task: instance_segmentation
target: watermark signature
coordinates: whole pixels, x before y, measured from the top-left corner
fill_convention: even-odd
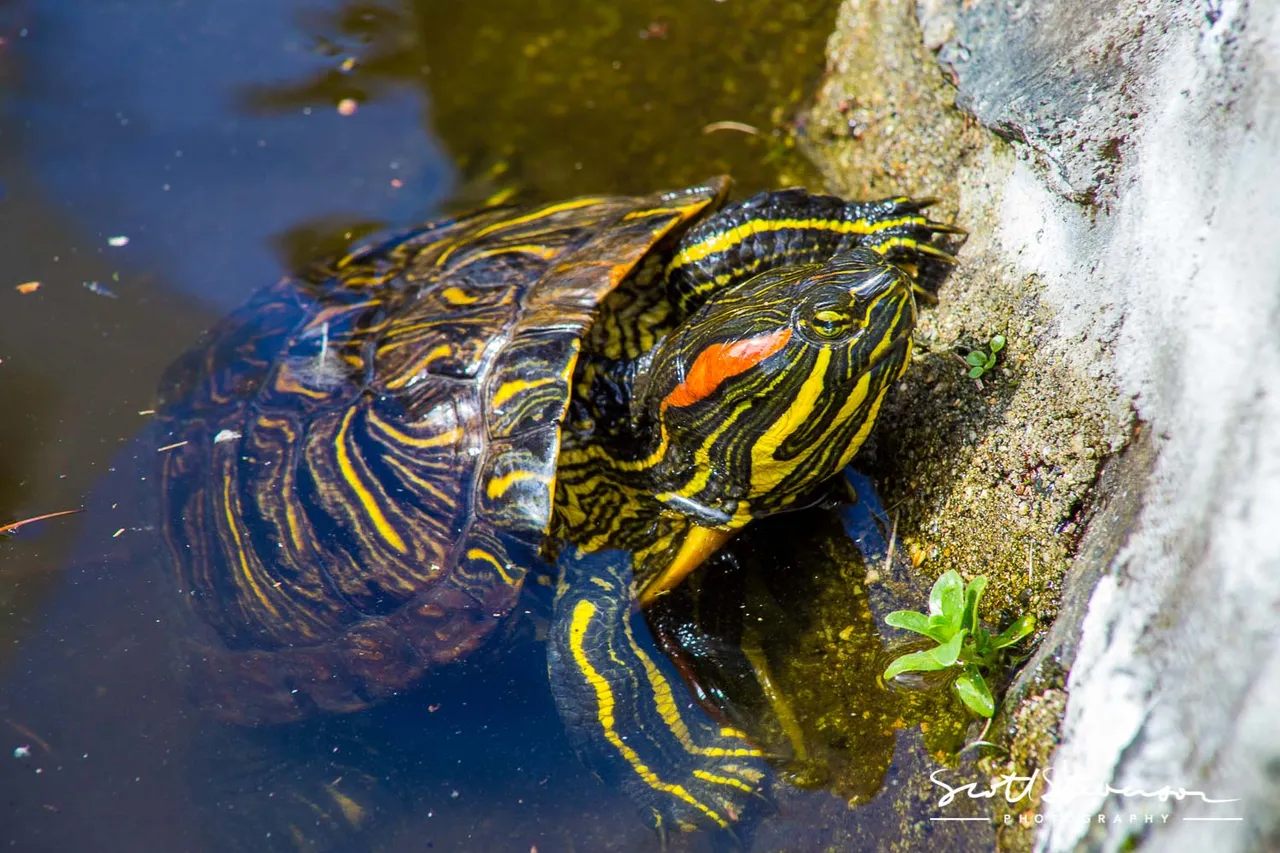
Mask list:
[[[947,771],[941,767],[930,774],[929,781],[945,792],[938,798],[937,805],[941,810],[954,803],[958,797],[964,796],[971,800],[990,800],[1001,798],[1011,806],[1025,801],[1030,807],[1039,803],[1060,803],[1086,797],[1091,798],[1115,796],[1161,802],[1191,800],[1213,805],[1239,802],[1240,798],[1214,798],[1201,791],[1179,786],[1165,785],[1154,789],[1076,784],[1060,781],[1055,783],[1049,770],[1036,769],[1030,775],[1004,774],[989,781],[974,781],[959,785],[951,785],[939,777]],[[1096,816],[1099,823],[1136,822],[1168,822],[1168,813],[1104,813]],[[1017,818],[1022,823],[1043,823],[1043,816],[1038,813]],[[1240,821],[1241,816],[1219,817],[1186,817],[1185,820],[1217,820]],[[958,818],[936,817],[932,820],[990,820],[990,818]],[[1013,823],[1014,815],[1005,815],[1004,823]]]

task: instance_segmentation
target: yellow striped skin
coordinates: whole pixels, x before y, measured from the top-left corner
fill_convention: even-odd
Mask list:
[[[826,264],[791,267],[763,274],[717,296],[658,345],[637,377],[625,420],[654,425],[643,442],[616,437],[598,428],[611,414],[605,410],[592,419],[590,436],[568,429],[561,458],[557,504],[583,548],[623,547],[641,554],[644,578],[663,569],[690,523],[728,531],[797,504],[812,487],[844,469],[867,436],[887,391],[908,364],[915,309],[910,278],[870,250],[856,250]],[[700,389],[707,395],[684,405],[671,404],[676,387],[692,383],[698,357],[716,343],[779,338],[779,331],[791,330],[784,344],[748,369]],[[831,338],[818,333],[813,325],[835,310],[845,322]],[[660,521],[641,524],[637,520],[655,517]]]
[[[925,254],[944,261],[955,260],[928,242],[935,233],[962,233],[960,229],[930,221],[920,212],[932,201],[898,197],[869,202],[847,202],[838,198],[788,190],[758,195],[735,206],[717,218],[692,229],[666,268],[670,300],[686,315],[692,313],[712,293],[730,283],[772,268],[818,262],[860,246],[911,260],[917,254]]]
[[[564,578],[552,631],[553,686],[569,728],[664,829],[744,827],[767,791],[767,765],[742,736],[690,711],[682,685],[670,679],[631,614],[633,571],[644,581],[683,561],[688,571],[732,529],[801,503],[810,488],[843,469],[867,436],[885,394],[907,363],[915,311],[911,278],[885,258],[929,253],[932,235],[951,230],[919,215],[921,204],[900,198],[858,205],[795,191],[766,194],[708,216],[728,191],[724,178],[702,187],[639,198],[592,197],[522,209],[490,209],[426,227],[319,267],[262,292],[168,371],[162,390],[164,533],[194,626],[188,662],[197,699],[225,719],[246,724],[277,723],[319,712],[353,712],[413,686],[427,671],[477,649],[514,607],[527,569],[540,557],[558,557]],[[692,525],[721,532],[700,538],[707,548],[681,551]]]
[[[696,706],[668,663],[664,664],[642,621],[636,626],[630,593],[630,555],[616,550],[587,554],[570,547],[559,558],[560,578],[548,648],[548,665],[554,697],[569,731],[585,760],[602,778],[625,789],[658,830],[715,829],[743,833],[768,809],[767,786],[771,774],[762,754],[739,730],[715,724]]]

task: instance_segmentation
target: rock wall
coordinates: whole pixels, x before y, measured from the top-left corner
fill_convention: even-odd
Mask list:
[[[1063,851],[1081,843],[1114,850],[1133,835],[1145,850],[1275,849],[1280,733],[1272,723],[1280,712],[1276,610],[1280,602],[1280,227],[1280,22],[1273,4],[1082,3],[982,3],[967,11],[950,10],[956,28],[938,55],[956,76],[962,108],[1035,152],[1006,179],[1000,213],[1000,239],[1023,269],[1041,276],[1067,336],[1110,337],[1114,380],[1154,430],[1158,456],[1145,491],[1144,506],[1122,549],[1093,590],[1070,677],[1066,717],[1052,770],[1083,795],[1047,804],[1042,848]],[[1235,804],[1103,795],[1104,786],[1151,789],[1186,787]],[[1097,814],[1169,813],[1168,821],[1099,825]],[[1189,820],[1243,816],[1243,821]]]
[[[894,167],[857,155],[879,144],[857,128],[861,109],[882,124],[899,114],[894,93],[855,100],[869,64],[849,65],[849,33],[875,26],[871,63],[892,78],[934,74],[949,80],[956,107],[988,130],[985,142],[973,144],[969,123],[950,137],[956,157],[933,181],[958,193],[957,218],[974,232],[932,325],[941,352],[1010,328],[1009,382],[994,381],[982,430],[941,443],[911,428],[911,413],[940,396],[906,389],[898,403],[908,445],[916,438],[947,501],[932,500],[924,488],[887,484],[907,501],[905,537],[948,531],[943,548],[967,555],[964,573],[992,572],[1004,582],[1006,604],[1060,613],[994,735],[1013,737],[1013,754],[1050,761],[1059,796],[1036,806],[1044,821],[1001,841],[1006,849],[1280,850],[1280,632],[1280,201],[1280,18],[1275,3],[1065,0],[922,0],[918,4],[849,0],[829,51],[832,70],[812,123],[814,154],[838,188],[876,184],[862,175]],[[1018,530],[1009,503],[1024,499],[1032,554],[1065,547],[1060,585],[1010,591],[1013,555],[974,533],[945,526],[974,506]],[[1093,483],[1080,510],[1054,503],[1052,495],[1090,473],[1103,455],[1117,460],[1122,474]],[[1027,435],[1049,435],[1027,498],[1003,443],[1024,452]],[[938,135],[917,112],[902,158],[938,162]],[[1057,725],[1038,716],[1041,750],[1016,748],[1036,737],[1022,725],[1027,707],[1051,707],[1065,686],[1065,713]],[[1196,790],[1224,802],[1111,794],[1108,788]],[[1145,427],[1121,454],[1126,408]],[[883,471],[914,471],[908,454],[888,453]],[[1067,523],[1089,527],[1083,539],[1054,539]],[[984,303],[974,294],[977,282],[995,294]],[[906,182],[928,183],[930,175],[906,172]],[[957,124],[946,110],[931,127]],[[944,552],[925,568],[949,568]],[[916,28],[902,23],[910,6]]]

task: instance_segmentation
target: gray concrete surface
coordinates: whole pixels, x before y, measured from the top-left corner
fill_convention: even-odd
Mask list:
[[[1275,2],[1129,2],[1111,5],[1091,0],[987,0],[977,3],[922,0],[917,7],[923,37],[959,88],[958,104],[1014,144],[1018,162],[1000,172],[997,242],[1021,273],[1037,276],[1080,370],[1117,386],[1151,429],[1156,457],[1135,523],[1092,591],[1070,675],[1065,719],[1052,769],[1056,795],[1044,801],[1037,845],[1040,850],[1280,850],[1280,373],[1280,16]],[[1109,789],[1186,790],[1233,802],[1113,793]]]

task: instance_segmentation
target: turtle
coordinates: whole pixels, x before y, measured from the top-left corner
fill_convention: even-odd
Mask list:
[[[764,192],[730,204],[727,176],[695,186],[641,196],[587,196],[552,203],[482,208],[381,239],[265,288],[214,327],[164,374],[157,422],[166,446],[160,477],[161,527],[188,624],[181,656],[193,699],[217,719],[245,727],[358,711],[415,688],[429,672],[473,653],[507,625],[529,571],[552,566],[557,584],[547,644],[550,680],[558,709],[586,761],[630,793],[649,822],[662,832],[706,828],[736,831],[769,799],[766,756],[740,731],[714,722],[683,700],[687,688],[671,678],[636,612],[669,590],[751,520],[804,506],[814,488],[843,471],[867,436],[888,390],[910,362],[920,261],[955,262],[934,238],[962,231],[923,213],[936,200],[901,196],[860,203],[796,188]]]

